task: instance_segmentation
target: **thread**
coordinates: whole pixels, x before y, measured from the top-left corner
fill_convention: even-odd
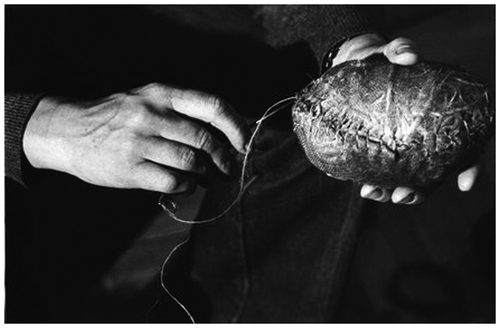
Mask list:
[[[238,194],[234,201],[221,213],[211,218],[200,221],[189,221],[178,218],[175,214],[176,206],[175,202],[168,198],[168,195],[162,194],[157,204],[173,219],[181,223],[190,224],[200,224],[212,222],[218,219],[231,210],[241,199],[245,192],[245,179],[246,169],[249,157],[254,145],[255,139],[260,129],[263,122],[270,117],[276,114],[285,108],[288,102],[296,99],[296,97],[288,97],[277,102],[268,108],[264,113],[262,117],[251,125],[255,125],[255,129],[252,134],[248,144],[248,147],[243,160],[242,168],[239,180],[239,189]],[[163,278],[165,269],[168,262],[174,253],[182,246],[188,242],[190,237],[189,232],[187,237],[173,248],[164,261],[161,267],[160,276],[162,289],[175,301],[186,314],[188,316],[192,323],[196,323],[194,318],[185,305],[176,298],[168,289],[164,282]],[[172,209],[171,209],[164,203],[168,201]]]
[[[192,323],[196,323],[194,319],[194,318],[189,311],[182,302],[179,301],[169,290],[165,285],[163,279],[164,272],[166,265],[172,256],[177,250],[178,249],[189,241],[190,237],[188,233],[187,237],[174,247],[162,264],[160,278],[161,276],[161,284],[162,288],[182,309],[187,315],[190,319]]]
[[[283,109],[286,108],[286,102],[297,99],[295,97],[288,97],[277,102],[266,110],[261,118],[251,125],[255,125],[255,129],[249,141],[247,151],[244,156],[239,182],[239,189],[237,197],[234,200],[223,212],[211,218],[200,221],[190,221],[179,218],[175,215],[176,206],[175,202],[168,198],[168,194],[161,194],[158,204],[169,216],[180,223],[191,224],[201,224],[215,221],[216,220],[228,212],[241,198],[244,188],[246,169],[248,161],[249,155],[251,153],[255,139],[259,131],[264,120],[276,114]],[[169,202],[171,209],[164,202]]]

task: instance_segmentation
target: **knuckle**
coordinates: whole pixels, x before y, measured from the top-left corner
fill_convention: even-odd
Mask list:
[[[224,100],[216,96],[210,96],[208,100],[209,103],[212,108],[214,117],[224,116],[226,115],[226,111],[227,105]]]
[[[148,94],[155,95],[159,93],[163,90],[163,85],[159,83],[155,82],[154,82],[147,84],[144,88],[144,92]]]
[[[187,168],[194,168],[196,165],[196,155],[194,151],[190,149],[183,150],[180,156],[180,159],[182,167]]]
[[[132,95],[145,95],[147,94],[156,88],[156,85],[159,83],[154,82],[153,83],[149,83],[130,90],[128,93]]]
[[[132,90],[131,94],[136,95],[137,95],[143,98],[150,99],[161,98],[166,92],[171,90],[171,88],[161,83],[155,82],[153,82]]]
[[[141,148],[139,145],[140,142],[136,136],[129,136],[125,138],[124,138],[120,141],[121,151],[120,157],[125,161],[128,163],[130,162],[134,162],[139,156],[139,149]]]
[[[388,44],[382,47],[382,53],[387,57],[391,56],[395,51],[396,48],[391,46],[392,45]]]
[[[215,142],[213,138],[210,133],[206,130],[202,129],[197,132],[196,138],[196,142],[197,148],[202,149],[207,152],[211,152],[216,148],[215,146]]]
[[[136,106],[132,111],[129,118],[128,123],[132,126],[140,127],[142,126],[149,125],[151,117],[151,114],[147,107],[143,106]]]

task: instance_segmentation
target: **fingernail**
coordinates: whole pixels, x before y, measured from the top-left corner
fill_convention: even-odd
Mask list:
[[[408,204],[412,203],[415,199],[415,194],[413,193],[409,193],[409,194],[398,202],[400,204]]]
[[[461,191],[466,192],[470,191],[472,187],[472,181],[468,180],[467,180],[461,179],[463,180],[459,180],[458,184]]]
[[[415,52],[411,45],[402,45],[395,51],[396,55],[399,55],[405,53],[415,53]]]
[[[382,197],[383,195],[383,193],[381,189],[377,188],[373,190],[373,191],[368,194],[368,198],[370,198],[376,200]]]

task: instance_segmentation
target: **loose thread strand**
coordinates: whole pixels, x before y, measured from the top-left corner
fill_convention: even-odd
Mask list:
[[[167,257],[164,261],[160,270],[161,284],[162,289],[178,304],[187,315],[190,319],[192,323],[196,323],[193,316],[191,314],[184,304],[177,299],[169,290],[166,286],[163,278],[166,266],[172,256],[178,249],[189,241],[190,237],[189,232],[187,236],[187,237],[174,247]]]
[[[178,217],[174,213],[176,206],[174,202],[170,200],[166,194],[162,194],[158,203],[171,218],[181,223],[190,224],[201,224],[215,221],[231,210],[232,208],[241,198],[244,187],[246,170],[249,156],[253,148],[254,142],[263,122],[270,117],[276,114],[285,108],[286,108],[286,103],[297,98],[295,97],[288,97],[277,102],[266,110],[261,118],[254,123],[255,129],[249,141],[247,151],[244,156],[239,182],[239,189],[237,197],[234,200],[223,212],[211,218],[200,221],[194,221],[184,220]],[[165,201],[168,201],[173,209],[172,211],[168,206],[165,205]]]
[[[212,222],[223,216],[225,214],[239,201],[245,192],[245,176],[248,159],[253,147],[255,139],[263,122],[270,117],[287,107],[284,104],[297,98],[294,97],[288,97],[277,102],[266,110],[261,118],[254,123],[255,129],[250,138],[247,151],[244,157],[241,174],[239,180],[239,190],[236,199],[221,213],[216,216],[206,220],[198,221],[191,221],[180,219],[175,215],[176,205],[172,200],[168,199],[168,195],[162,194],[158,202],[158,203],[166,213],[168,213],[170,217],[179,222],[189,224],[199,224]],[[189,233],[186,238],[172,249],[172,250],[164,261],[160,270],[161,284],[162,288],[182,309],[190,319],[192,323],[196,323],[193,317],[185,305],[174,296],[165,285],[163,277],[166,266],[172,256],[178,249],[189,241]],[[171,209],[165,204],[165,200],[169,202]]]

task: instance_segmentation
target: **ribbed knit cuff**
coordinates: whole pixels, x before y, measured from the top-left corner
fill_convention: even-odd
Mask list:
[[[324,63],[325,58],[332,49],[339,48],[345,41],[361,34],[376,33],[380,33],[380,25],[379,21],[375,16],[373,9],[369,10],[361,5],[346,5],[344,6],[325,6],[325,11],[328,17],[335,27],[331,34],[331,37],[328,44],[324,45],[322,49],[316,50],[322,52],[322,57]]]
[[[362,5],[344,5],[340,6],[324,6],[324,9],[328,17],[335,27],[335,31],[331,31],[330,48],[343,39],[357,35],[367,33],[375,33],[379,30],[378,21],[374,16],[373,13]]]
[[[4,142],[5,148],[5,175],[23,185],[26,185],[23,175],[23,166],[27,166],[27,160],[25,157],[22,146],[23,135],[29,118],[43,96],[44,95],[37,94],[5,93],[5,106],[4,115],[5,121],[4,125],[5,131],[5,138]]]

